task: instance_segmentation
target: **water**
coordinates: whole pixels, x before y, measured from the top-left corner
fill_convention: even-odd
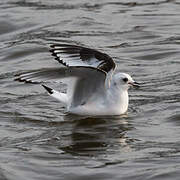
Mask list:
[[[47,180],[106,179],[128,179],[146,179],[150,180],[159,179],[179,179],[180,173],[180,64],[180,22],[180,0],[152,0],[146,1],[140,0],[134,1],[124,0],[120,1],[102,0],[96,1],[78,0],[74,1],[56,0],[1,0],[0,7],[0,97],[0,179],[13,180],[29,180],[40,179]],[[118,64],[117,71],[130,73],[136,81],[147,83],[144,87],[137,90],[130,90],[130,103],[128,113],[120,117],[87,118],[64,115],[64,106],[48,96],[43,88],[38,85],[23,84],[13,81],[13,76],[18,72],[51,66],[57,66],[57,62],[53,60],[48,51],[49,44],[57,42],[65,42],[78,44],[96,48],[111,55]]]

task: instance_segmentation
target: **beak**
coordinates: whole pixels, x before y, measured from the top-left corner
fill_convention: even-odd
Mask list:
[[[140,87],[140,83],[133,81],[135,82],[128,82],[128,84],[134,87],[139,88]]]

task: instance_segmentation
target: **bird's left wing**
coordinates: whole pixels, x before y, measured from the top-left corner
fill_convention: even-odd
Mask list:
[[[59,82],[62,78],[66,77],[66,74],[67,68],[61,68],[57,67],[59,68],[49,68],[39,69],[31,71],[19,73],[18,72],[15,76],[15,80],[18,81],[28,83],[34,83],[34,84],[50,82]]]

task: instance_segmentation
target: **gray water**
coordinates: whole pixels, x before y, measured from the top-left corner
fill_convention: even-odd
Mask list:
[[[77,0],[0,0],[0,7],[0,117],[0,179],[15,180],[91,180],[98,179],[129,180],[180,179],[180,59],[180,0],[133,0],[101,0],[97,1]],[[72,43],[98,49],[111,55],[118,65],[117,70],[131,74],[136,81],[146,83],[139,89],[133,89],[129,90],[130,102],[128,113],[122,116],[98,118],[87,118],[65,115],[63,105],[50,97],[41,86],[21,83],[13,81],[14,75],[19,72],[52,66],[60,66],[53,59],[48,51],[49,44],[59,42]]]

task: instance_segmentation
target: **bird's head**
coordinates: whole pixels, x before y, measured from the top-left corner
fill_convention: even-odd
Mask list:
[[[131,87],[140,87],[140,84],[133,80],[132,78],[129,74],[123,73],[118,73],[115,75],[115,79],[114,83],[119,87],[125,90],[127,90]]]

